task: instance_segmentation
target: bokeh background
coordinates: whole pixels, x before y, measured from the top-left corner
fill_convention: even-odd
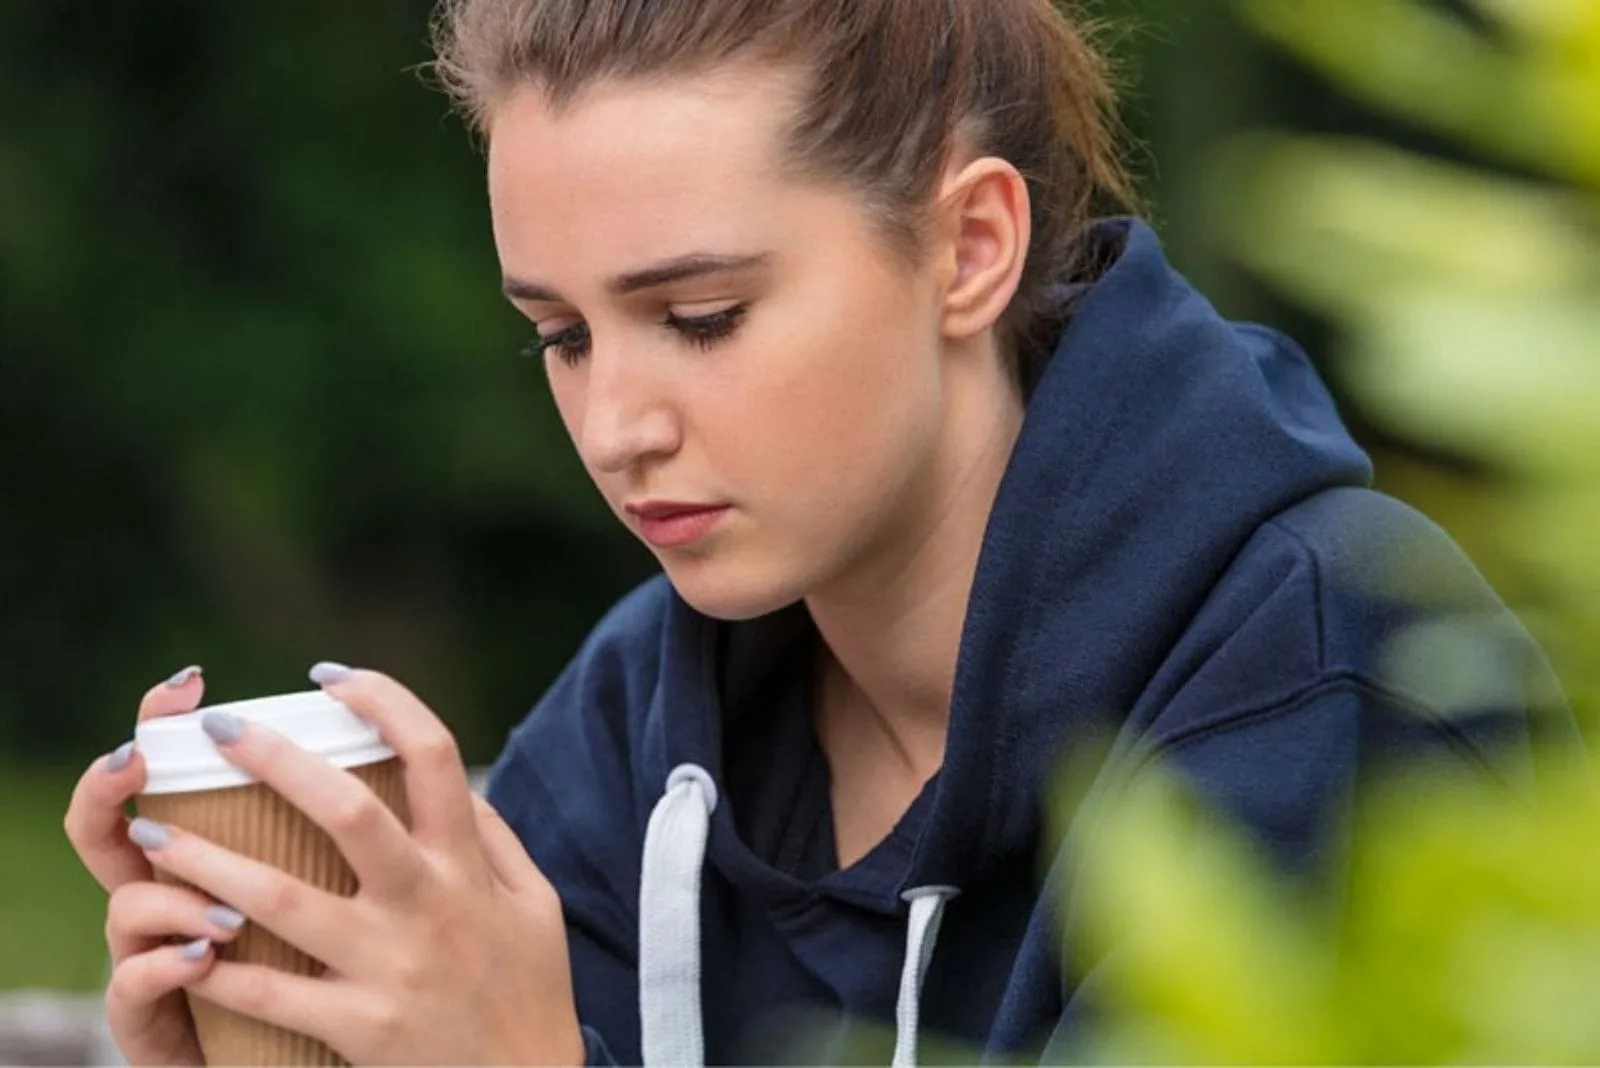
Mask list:
[[[59,828],[71,786],[85,764],[129,736],[138,695],[184,664],[204,664],[211,700],[303,688],[305,667],[323,657],[382,668],[409,682],[453,726],[470,763],[486,763],[613,599],[654,570],[650,556],[617,527],[584,477],[549,402],[540,366],[516,355],[529,330],[499,297],[478,152],[416,68],[426,60],[427,0],[80,5],[0,0],[0,871],[0,988],[93,989],[103,981],[102,895],[72,857]],[[1369,299],[1421,278],[1435,297],[1464,262],[1484,292],[1595,293],[1595,177],[1578,151],[1541,153],[1534,117],[1556,113],[1579,133],[1600,131],[1600,92],[1573,86],[1505,95],[1517,71],[1469,61],[1551,38],[1581,73],[1600,58],[1591,0],[1106,0],[1086,5],[1106,20],[1122,72],[1135,164],[1172,257],[1229,315],[1274,323],[1298,337],[1331,380],[1359,437],[1377,454],[1380,484],[1440,519],[1541,632],[1575,694],[1592,693],[1593,612],[1570,589],[1592,589],[1599,480],[1575,484],[1494,447],[1569,426],[1558,473],[1584,472],[1600,379],[1572,377],[1600,333],[1579,314],[1563,327],[1561,370],[1522,390],[1517,426],[1482,415],[1506,395],[1501,375],[1544,365],[1539,333],[1510,332],[1512,369],[1472,364],[1474,388],[1450,385],[1454,339],[1400,325]],[[1512,183],[1548,209],[1534,243],[1516,241],[1539,211],[1485,194],[1475,182]],[[1386,359],[1407,338],[1438,363],[1416,368]],[[1431,324],[1483,302],[1458,285],[1459,306],[1431,306]],[[1541,492],[1542,523],[1525,512],[1529,472]],[[1546,20],[1532,28],[1506,16],[1513,7]]]

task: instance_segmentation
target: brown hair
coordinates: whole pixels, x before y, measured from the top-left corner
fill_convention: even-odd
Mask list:
[[[959,130],[982,153],[1006,159],[1024,175],[1030,195],[1032,239],[1018,292],[1005,316],[1003,341],[1024,389],[1028,388],[1063,316],[1054,288],[1088,269],[1082,228],[1102,206],[1137,211],[1137,199],[1119,151],[1112,84],[1088,23],[1069,19],[1048,0],[441,0],[433,25],[436,75],[480,134],[500,102],[521,86],[535,85],[559,106],[599,79],[695,73],[732,59],[745,57],[797,66],[809,80],[791,135],[791,156],[805,174],[845,182],[863,193],[902,250],[914,251],[922,220]]]

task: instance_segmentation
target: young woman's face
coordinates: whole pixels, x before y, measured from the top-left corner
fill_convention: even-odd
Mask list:
[[[939,276],[893,255],[858,194],[786,175],[781,150],[791,83],[785,76],[735,68],[692,79],[603,83],[556,112],[536,89],[523,90],[495,111],[489,129],[489,185],[494,232],[508,295],[537,328],[556,405],[588,471],[617,517],[651,546],[680,595],[705,614],[732,619],[762,614],[883,565],[917,529],[919,508],[926,508],[942,412]]]

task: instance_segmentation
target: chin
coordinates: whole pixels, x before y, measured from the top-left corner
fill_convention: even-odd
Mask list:
[[[754,619],[782,609],[801,599],[806,592],[792,575],[781,575],[771,568],[734,567],[726,560],[720,561],[714,556],[678,561],[662,561],[667,577],[680,597],[698,612],[715,619],[732,622]]]

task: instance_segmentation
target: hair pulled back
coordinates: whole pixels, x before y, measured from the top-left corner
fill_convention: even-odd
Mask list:
[[[976,152],[1006,159],[1024,176],[1030,194],[1032,239],[1017,294],[1001,323],[1007,352],[1027,389],[1063,314],[1053,288],[1085,270],[1084,226],[1102,208],[1133,210],[1138,202],[1120,153],[1113,86],[1088,21],[1067,16],[1048,0],[442,0],[434,18],[435,74],[477,131],[485,133],[497,105],[522,86],[535,86],[559,107],[599,80],[699,73],[740,58],[797,67],[806,85],[789,141],[790,162],[804,175],[844,183],[862,193],[897,247],[913,256],[937,182],[959,136]]]

